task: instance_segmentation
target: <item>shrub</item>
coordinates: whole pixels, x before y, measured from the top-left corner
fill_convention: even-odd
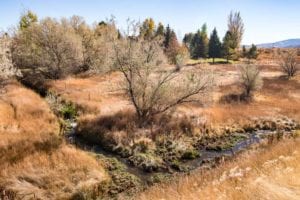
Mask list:
[[[61,115],[66,119],[73,119],[76,115],[77,114],[76,107],[75,108],[74,104],[70,103],[66,103],[68,104],[63,105],[61,109],[60,110]]]
[[[143,169],[144,171],[149,172],[157,171],[162,168],[163,168],[164,163],[162,159],[161,158],[156,156],[156,155],[147,154],[143,153],[138,153],[134,155],[133,154],[130,158],[129,156],[129,161],[133,166],[137,166]]]
[[[252,59],[256,59],[258,56],[257,45],[256,47],[253,43],[251,46],[251,47],[247,53],[246,51],[246,56],[249,60]]]
[[[290,49],[285,52],[281,52],[279,57],[280,57],[279,63],[282,70],[287,76],[289,78],[293,77],[296,73],[298,71],[299,65],[297,62],[297,51],[293,49]]]
[[[188,150],[183,153],[181,158],[184,159],[189,160],[190,159],[194,159],[198,157],[200,156],[198,155],[200,155],[198,151],[191,149],[192,150]]]
[[[244,94],[247,98],[251,97],[253,91],[255,91],[261,88],[263,83],[261,78],[259,69],[256,66],[252,65],[241,65],[238,67],[239,71],[239,78],[240,84],[244,90]]]
[[[145,137],[141,137],[143,138],[140,138],[134,141],[134,143],[132,147],[134,153],[138,152],[145,153],[149,152],[151,150],[155,149],[155,145],[153,141],[150,139]]]
[[[176,70],[179,71],[180,71],[180,70],[186,63],[189,57],[189,53],[187,48],[185,46],[181,46],[178,50],[177,54],[175,58]]]
[[[155,174],[151,176],[150,180],[147,182],[151,185],[158,183],[169,181],[172,177],[172,175],[163,173],[155,173]]]
[[[124,149],[123,147],[129,145],[135,137],[133,128],[134,129],[136,118],[135,114],[131,112],[127,111],[128,112],[120,112],[110,116],[101,116],[97,118],[91,118],[87,117],[79,119],[77,128],[76,133],[77,134],[89,142],[95,144],[101,144],[105,148],[111,151],[114,150],[118,151],[118,149],[123,151]]]
[[[182,117],[175,117],[168,114],[164,115],[163,115],[156,117],[153,121],[153,123],[157,125],[158,127],[155,131],[155,132],[157,135],[171,132],[175,134],[181,134],[183,133],[189,136],[191,136],[193,133],[194,129],[194,125],[192,122],[192,121],[191,117],[184,116]]]
[[[247,98],[244,96],[246,95],[233,93],[231,94],[226,94],[222,96],[221,97],[219,101],[221,102],[219,103],[225,103],[223,104],[230,103],[228,104],[233,103],[239,103],[243,101],[247,101]]]

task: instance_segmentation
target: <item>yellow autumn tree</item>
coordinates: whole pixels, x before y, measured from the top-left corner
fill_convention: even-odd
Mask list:
[[[155,23],[153,19],[152,18],[149,18],[145,19],[140,28],[140,36],[145,38],[146,39],[150,39],[154,36],[155,28]]]

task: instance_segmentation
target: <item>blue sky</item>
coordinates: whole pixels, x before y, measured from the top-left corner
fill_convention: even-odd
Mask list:
[[[147,17],[152,17],[156,22],[160,21],[171,26],[182,39],[185,32],[193,32],[200,28],[203,23],[207,23],[209,32],[216,27],[221,38],[223,37],[227,28],[227,16],[231,10],[240,11],[245,25],[245,32],[243,40],[243,44],[270,42],[286,39],[295,38],[300,38],[300,0],[203,0],[114,0],[0,0],[0,28],[4,29],[17,24],[22,11],[29,9],[33,11],[41,18],[48,16],[59,18],[62,17],[68,17],[76,14],[84,17],[88,23],[92,24],[93,22],[104,20],[112,15],[116,17],[118,26],[123,27],[127,18],[139,20],[143,20]]]

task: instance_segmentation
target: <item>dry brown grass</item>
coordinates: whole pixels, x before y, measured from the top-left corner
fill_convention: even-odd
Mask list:
[[[220,102],[220,98],[227,95],[236,94],[240,94],[241,90],[237,86],[236,82],[238,77],[235,65],[211,65],[206,67],[215,68],[215,78],[217,87],[213,95],[214,102],[210,105],[205,107],[197,104],[186,104],[177,108],[175,114],[192,116],[198,118],[201,122],[215,125],[219,124],[248,123],[251,119],[259,117],[266,117],[284,115],[299,120],[300,106],[299,86],[300,82],[299,75],[292,80],[284,80],[279,76],[283,75],[278,71],[274,71],[273,67],[280,69],[279,66],[272,64],[266,64],[259,66],[262,70],[262,76],[265,82],[262,89],[255,94],[254,101],[250,103],[239,102],[227,103]],[[122,92],[115,90],[120,83],[120,77],[118,73],[113,73],[109,74],[84,78],[71,78],[50,83],[50,88],[68,100],[72,101],[91,111],[92,115],[87,116],[91,119],[100,117],[99,115],[105,116],[114,114],[123,110],[132,109],[130,103]],[[196,70],[202,66],[194,65],[196,66],[186,66],[181,71],[192,70]]]
[[[100,186],[109,179],[101,164],[89,155],[66,145],[58,135],[59,129],[58,121],[46,102],[38,95],[32,91],[23,87],[17,83],[13,82],[6,87],[6,93],[1,94],[0,105],[0,199],[7,197],[11,199],[60,199],[69,198],[74,194],[83,191],[89,194],[94,195],[101,191]]]
[[[0,102],[0,112],[2,113],[0,117],[0,131],[11,132],[23,132],[23,134],[34,132],[52,132],[59,131],[54,128],[57,127],[57,121],[55,117],[49,108],[47,104],[41,97],[30,90],[25,88],[21,86],[17,83],[13,83],[8,85],[5,89],[7,92],[1,95]]]
[[[4,167],[0,172],[0,185],[7,191],[13,192],[16,199],[31,199],[34,197],[37,199],[68,199],[76,193],[85,192],[92,195],[98,195],[105,186],[103,183],[108,180],[108,177],[100,163],[82,151],[64,145],[50,153],[41,152],[37,151],[28,156],[21,161],[14,164],[10,164]]]
[[[294,119],[298,121],[300,120],[300,81],[296,79],[288,81],[277,77],[273,78],[265,78],[263,88],[255,94],[254,101],[250,102],[237,101],[233,99],[231,103],[218,102],[219,99],[227,95],[231,95],[237,98],[241,93],[239,89],[236,86],[231,84],[220,87],[220,90],[216,94],[216,102],[212,105],[205,108],[202,108],[196,105],[186,105],[179,110],[194,116],[199,116],[203,118],[203,120],[214,125],[227,124],[246,124],[254,118],[267,117],[286,116]]]
[[[134,139],[134,129],[136,129],[136,123],[137,119],[134,113],[130,111],[120,112],[110,115],[99,115],[97,118],[93,115],[86,115],[78,119],[78,124],[76,132],[78,136],[79,135],[87,141],[96,144],[100,144],[104,147],[110,147],[110,145],[118,145],[122,143],[127,143]],[[133,134],[129,134],[130,131]]]
[[[121,77],[119,73],[113,71],[113,73],[85,78],[69,78],[62,80],[57,81],[53,81],[48,84],[51,91],[53,91],[57,94],[62,96],[65,100],[74,102],[80,108],[87,114],[93,114],[97,115],[101,113],[101,115],[111,115],[125,109],[126,110],[130,105],[129,101],[125,98],[124,94],[120,89],[119,85],[124,83],[120,81]]]
[[[51,111],[48,105],[40,96],[36,94],[32,91],[23,87],[17,83],[13,82],[5,87],[6,93],[1,94],[0,103],[0,135],[1,139],[0,144],[0,148],[4,148],[8,145],[12,145],[15,143],[19,143],[21,144],[23,140],[40,141],[44,138],[50,135],[57,135],[59,131],[59,125],[57,120],[55,116]]]
[[[156,199],[165,200],[172,199],[190,199],[188,200],[197,199],[261,199],[288,200],[300,198],[300,154],[299,139],[295,140],[283,141],[273,146],[264,148],[263,150],[258,150],[242,154],[236,160],[227,162],[212,170],[202,170],[196,171],[189,176],[180,177],[179,180],[172,183],[162,185],[162,184],[153,187],[138,196],[136,199],[144,200],[149,199],[155,200]]]
[[[278,60],[278,52],[281,51],[285,52],[289,49],[284,48],[286,49],[271,48],[273,49],[259,49],[259,54],[257,59],[258,63],[263,65],[266,64],[270,70],[280,70],[280,67],[279,69],[277,65],[276,67]],[[299,53],[297,59],[299,63],[300,61],[300,55]],[[300,48],[297,48],[297,51],[300,52]]]
[[[209,118],[211,122],[215,124],[222,123],[242,123],[248,121],[252,118],[264,117],[265,116],[286,116],[294,119],[298,121],[300,120],[300,76],[296,76],[293,80],[287,80],[279,76],[267,77],[263,78],[264,82],[262,89],[255,94],[254,101],[249,103],[232,101],[232,103],[225,103],[221,102],[214,105],[204,110],[204,114]],[[234,83],[229,85],[224,85],[220,87],[217,95],[217,99],[219,99],[223,96],[234,94],[238,96],[241,92]]]
[[[263,107],[269,108],[273,108],[274,112],[283,115],[293,118],[298,121],[300,120],[300,76],[296,76],[293,80],[286,80],[281,78],[281,77],[265,79],[264,82],[264,86],[258,97],[258,103]]]
[[[138,121],[138,120],[134,112],[128,110],[126,111],[119,112],[113,115],[99,115],[96,119],[94,115],[86,115],[78,119],[78,124],[76,134],[92,144],[100,144],[101,146],[110,150],[121,146],[132,147],[140,140],[151,140],[151,143],[156,142],[162,138],[159,136],[166,136],[167,132],[170,137],[172,136],[176,137],[182,134],[192,136],[195,128],[191,118],[186,117],[176,118],[169,115],[155,116],[146,126],[140,127]],[[196,129],[199,130],[199,127]]]
[[[241,103],[238,105],[232,104],[218,105],[214,106],[214,107],[206,109],[204,112],[205,115],[208,116],[209,121],[214,124],[226,124],[241,123],[241,124],[245,123],[249,121],[254,117],[262,116],[264,115],[266,116],[270,114],[270,111],[268,114],[268,109],[262,107],[256,103]]]

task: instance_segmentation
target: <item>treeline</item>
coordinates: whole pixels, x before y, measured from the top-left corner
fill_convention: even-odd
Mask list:
[[[175,31],[168,25],[165,26],[161,23],[156,24],[152,18],[146,19],[137,26],[137,30],[131,30],[131,33],[127,33],[118,29],[113,19],[88,25],[82,17],[76,16],[69,18],[56,19],[47,17],[39,20],[37,15],[30,11],[28,11],[21,16],[19,24],[11,39],[11,56],[12,62],[22,73],[22,82],[31,87],[42,86],[46,79],[59,79],[69,74],[74,74],[89,71],[105,72],[114,69],[117,61],[115,59],[116,45],[116,41],[126,39],[125,36],[135,40],[151,41],[158,44],[168,62],[176,66],[177,72],[187,62],[190,57],[195,59],[202,58],[214,58],[223,57],[227,59],[237,59],[242,56],[250,58],[254,58],[256,54],[256,47],[254,46],[248,51],[245,47],[241,54],[239,49],[244,31],[244,25],[239,12],[231,13],[228,18],[228,30],[221,43],[216,29],[208,36],[206,23],[195,33],[189,33],[185,35],[182,42],[178,41]]]
[[[242,39],[244,32],[244,25],[243,21],[239,12],[231,12],[228,18],[228,30],[223,38],[222,42],[218,35],[216,28],[215,27],[209,37],[207,30],[207,25],[203,24],[201,28],[194,33],[186,33],[183,39],[182,44],[179,43],[176,34],[172,28],[167,24],[166,29],[162,23],[160,23],[156,26],[154,21],[152,18],[146,19],[143,23],[140,35],[148,39],[155,39],[159,38],[162,39],[162,46],[171,64],[178,64],[187,58],[190,57],[194,59],[205,58],[212,58],[214,64],[215,58],[226,58],[228,63],[229,59],[237,60],[241,57],[251,59],[255,59],[257,56],[257,49],[255,45],[252,45],[248,50],[244,45],[242,51],[240,51],[240,47]]]
[[[180,44],[174,31],[168,24],[165,28],[162,23],[155,25],[154,20],[150,18],[136,26],[138,30],[131,30],[134,34],[120,31],[116,26],[114,19],[88,25],[82,17],[76,16],[58,19],[47,17],[43,19],[39,20],[37,15],[30,11],[28,11],[21,16],[19,24],[11,39],[11,55],[14,66],[22,71],[22,80],[25,85],[36,88],[42,86],[46,79],[59,79],[64,77],[69,74],[74,74],[86,71],[105,72],[114,69],[117,61],[115,59],[116,41],[121,41],[128,37],[134,40],[152,41],[158,43],[164,55],[166,55],[168,62],[176,65],[178,70],[184,64],[189,57],[188,50],[185,45]]]
[[[242,54],[239,50],[244,32],[244,24],[242,20],[241,16],[239,12],[232,13],[232,11],[228,17],[228,30],[223,38],[222,43],[218,35],[216,28],[214,28],[208,39],[207,24],[203,24],[202,28],[195,33],[186,33],[183,39],[183,43],[188,47],[191,57],[195,59],[204,58],[212,58],[214,63],[215,58],[219,58],[222,57],[227,59],[227,63],[230,59],[237,60],[241,57],[245,57],[254,59],[257,55],[257,50],[254,44],[248,51],[244,45]]]
[[[154,40],[152,39],[159,41],[162,48],[167,57],[170,64],[176,64],[178,68],[183,65],[188,58],[189,58],[189,54],[188,49],[185,45],[181,45],[178,40],[177,36],[174,30],[168,25],[165,27],[160,21],[156,27],[154,20],[152,18],[148,18],[143,22],[140,30],[139,37],[142,37],[148,40]]]

